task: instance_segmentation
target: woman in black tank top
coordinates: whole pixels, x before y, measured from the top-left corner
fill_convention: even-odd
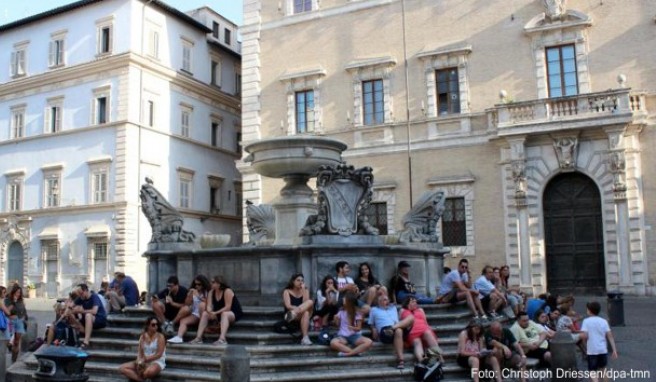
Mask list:
[[[201,316],[196,338],[189,343],[203,343],[203,334],[208,325],[214,322],[218,322],[220,333],[219,338],[213,345],[223,345],[227,344],[226,335],[231,324],[239,320],[243,314],[241,306],[233,290],[224,281],[222,276],[213,276],[211,283],[212,288],[210,292],[210,296],[211,302]]]
[[[283,302],[285,309],[285,320],[288,322],[299,321],[301,330],[303,337],[300,344],[307,345],[311,345],[312,343],[308,336],[310,319],[314,303],[309,297],[309,293],[304,283],[304,276],[300,272],[291,276],[288,284],[283,292]]]

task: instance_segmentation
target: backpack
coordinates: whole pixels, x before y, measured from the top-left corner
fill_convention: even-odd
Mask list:
[[[319,333],[317,341],[319,345],[329,346],[331,341],[335,336],[330,331],[328,327],[324,328],[323,327]]]
[[[74,328],[64,322],[58,322],[55,326],[55,332],[54,339],[59,341],[59,345],[73,346],[77,346],[78,340],[78,335]]]
[[[415,381],[422,382],[440,382],[443,378],[443,371],[441,363],[439,361],[435,361],[431,364],[432,363],[428,360],[423,361],[423,362],[415,364],[413,373]]]

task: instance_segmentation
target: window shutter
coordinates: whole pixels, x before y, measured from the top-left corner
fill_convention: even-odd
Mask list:
[[[44,133],[50,133],[51,131],[51,127],[50,123],[51,119],[51,108],[52,107],[48,106],[45,108],[44,115]]]
[[[56,41],[50,41],[49,46],[49,66],[53,67],[52,66],[56,65],[56,61],[57,47]]]
[[[63,64],[65,63],[64,56],[65,48],[65,44],[64,39],[61,39],[57,45],[58,51],[58,60],[57,64]]]
[[[14,76],[17,75],[17,59],[16,52],[12,52],[11,55],[11,69],[10,75]]]

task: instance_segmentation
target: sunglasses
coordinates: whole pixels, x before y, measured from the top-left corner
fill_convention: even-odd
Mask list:
[[[175,286],[172,284],[167,284],[166,286],[167,288],[171,288]]]

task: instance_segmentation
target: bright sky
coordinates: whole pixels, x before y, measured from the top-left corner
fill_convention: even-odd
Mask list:
[[[78,0],[0,0],[0,25],[4,24],[36,14],[64,5],[72,3]],[[216,11],[236,24],[241,26],[243,19],[243,0],[164,0],[164,2],[182,11],[186,11],[198,8],[206,5]]]

